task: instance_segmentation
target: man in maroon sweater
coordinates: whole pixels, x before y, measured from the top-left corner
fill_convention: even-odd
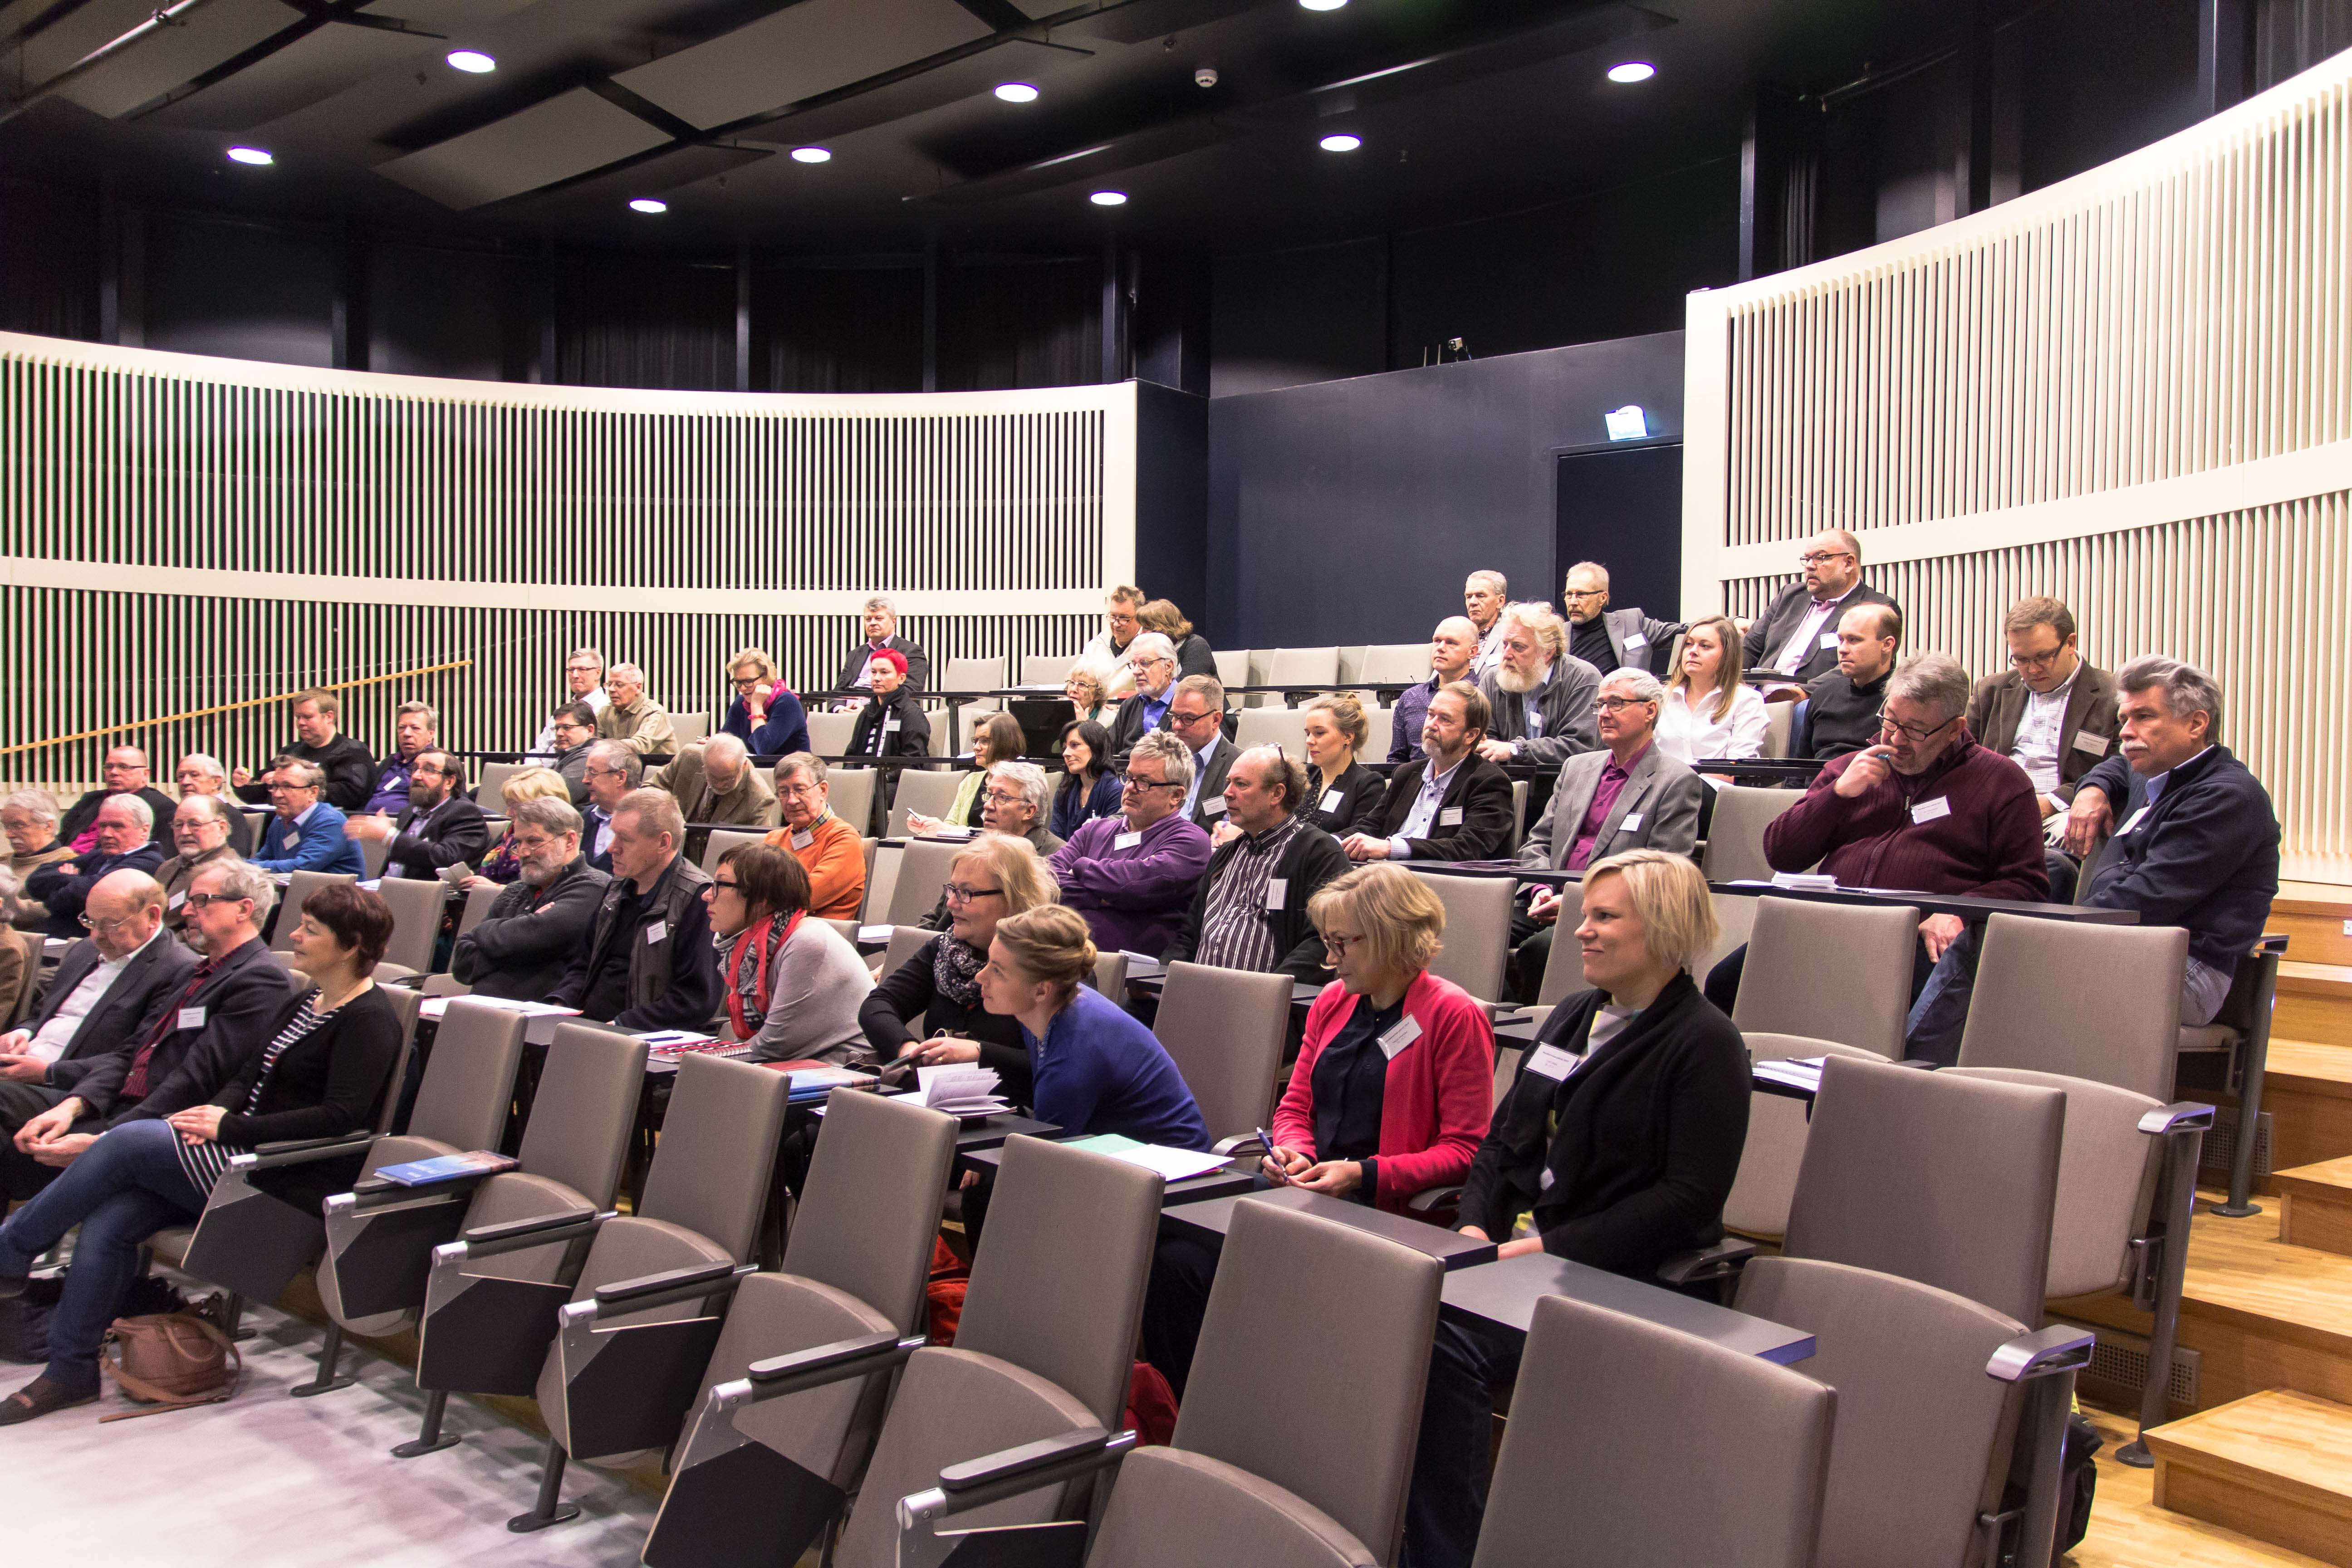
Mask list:
[[[2032,782],[2011,759],[1976,744],[1963,723],[1971,689],[1968,672],[1948,655],[1926,652],[1903,663],[1889,684],[1878,744],[1830,761],[1800,804],[1776,817],[1764,833],[1765,858],[1777,871],[1801,871],[1817,862],[1843,886],[2038,901],[2049,895],[2042,823]],[[1914,1055],[1947,1062],[1954,1058],[1966,994],[1961,990],[1958,1021],[1949,1017],[1929,973],[1967,928],[1958,917],[1940,913],[1923,920],[1908,1047]],[[1708,994],[1735,997],[1743,949],[1709,975]]]

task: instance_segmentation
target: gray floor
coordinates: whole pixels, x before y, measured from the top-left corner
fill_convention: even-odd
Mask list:
[[[0,1432],[0,1504],[7,1517],[7,1561],[72,1568],[123,1563],[171,1563],[174,1568],[257,1568],[337,1562],[391,1568],[460,1563],[580,1568],[636,1564],[656,1500],[596,1470],[574,1468],[566,1478],[565,1495],[584,1507],[581,1520],[527,1536],[509,1533],[503,1521],[534,1501],[541,1440],[461,1398],[451,1401],[446,1429],[466,1438],[458,1447],[411,1461],[394,1460],[385,1450],[415,1436],[423,1401],[406,1369],[347,1348],[343,1370],[359,1374],[359,1385],[314,1399],[291,1399],[285,1389],[310,1375],[321,1331],[312,1324],[260,1308],[247,1314],[257,1332],[240,1345],[248,1367],[238,1396],[224,1405],[100,1425],[97,1417],[133,1407],[110,1388],[100,1402]],[[21,1385],[36,1370],[0,1363],[0,1392]]]

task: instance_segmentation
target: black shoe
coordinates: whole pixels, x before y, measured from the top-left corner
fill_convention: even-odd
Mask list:
[[[0,1426],[10,1426],[36,1419],[55,1411],[97,1402],[99,1393],[95,1386],[86,1393],[74,1394],[43,1375],[0,1401]]]
[[[37,1308],[27,1297],[12,1300],[0,1300],[0,1361],[34,1365],[45,1364],[48,1358],[47,1337],[47,1312]]]

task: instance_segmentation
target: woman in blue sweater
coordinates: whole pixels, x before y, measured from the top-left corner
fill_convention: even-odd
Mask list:
[[[1079,912],[1054,903],[999,921],[978,983],[986,1010],[1018,1019],[1033,1068],[1034,1114],[1071,1136],[1116,1132],[1144,1142],[1205,1151],[1212,1142],[1201,1113],[1175,1065],[1151,1032],[1111,1001],[1081,983],[1093,973],[1097,952]]]

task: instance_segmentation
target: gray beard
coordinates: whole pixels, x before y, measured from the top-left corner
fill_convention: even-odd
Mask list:
[[[1524,695],[1535,689],[1542,684],[1549,668],[1526,675],[1517,674],[1505,665],[1498,664],[1493,672],[1498,689],[1516,695]]]
[[[526,861],[520,864],[518,879],[527,885],[535,889],[544,887],[554,879],[557,870],[541,868],[537,863]]]

